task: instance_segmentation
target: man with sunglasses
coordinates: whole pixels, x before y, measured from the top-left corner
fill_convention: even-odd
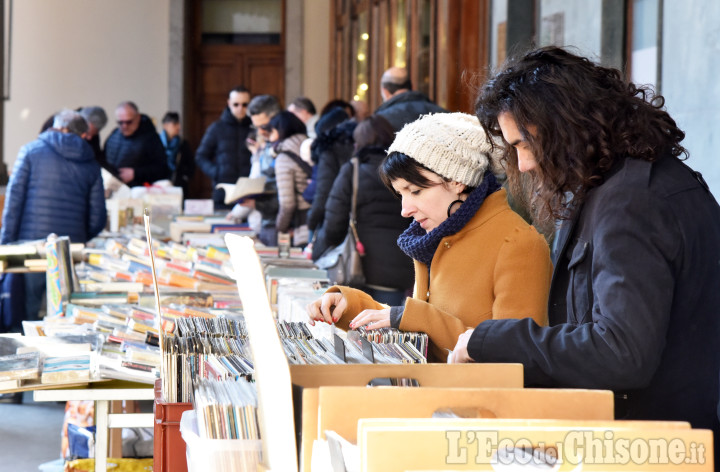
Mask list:
[[[197,165],[212,180],[213,192],[212,197],[216,209],[226,209],[231,208],[224,203],[225,194],[224,190],[215,188],[218,183],[235,183],[239,177],[249,176],[251,165],[251,152],[247,147],[246,140],[251,129],[251,121],[247,114],[248,106],[250,102],[250,92],[246,87],[238,86],[230,91],[227,102],[227,106],[223,111],[219,120],[212,123],[206,131],[197,150],[195,158]]]
[[[169,178],[170,172],[166,161],[164,148],[151,119],[146,115],[140,113],[136,104],[130,101],[126,101],[119,104],[115,111],[117,127],[106,140],[104,150],[108,164],[114,168],[116,174],[123,182],[132,187],[142,185]]]

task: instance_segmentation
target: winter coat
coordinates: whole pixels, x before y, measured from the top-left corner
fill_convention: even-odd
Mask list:
[[[363,243],[366,253],[362,260],[363,270],[367,284],[393,288],[399,290],[407,290],[413,287],[413,271],[412,260],[400,250],[396,243],[399,235],[409,226],[411,219],[401,217],[401,201],[385,187],[378,174],[378,167],[386,155],[384,149],[377,147],[366,147],[359,151],[359,187],[357,195],[357,227],[359,239]],[[353,179],[353,164],[349,162],[343,165],[328,197],[322,235],[323,240],[315,243],[329,247],[341,243],[347,234],[351,207]]]
[[[104,150],[107,162],[116,169],[125,168],[133,168],[135,174],[134,179],[126,185],[131,186],[140,186],[146,183],[150,183],[170,177],[170,171],[167,165],[165,153],[163,146],[153,124],[149,117],[143,114],[137,130],[131,136],[125,137],[117,127],[107,139]]]
[[[307,186],[309,177],[295,161],[285,151],[291,152],[299,156],[300,145],[308,137],[303,134],[295,134],[279,143],[276,148],[277,154],[275,161],[275,174],[279,207],[276,222],[276,228],[278,232],[284,232],[306,222],[297,219],[301,212],[306,213],[311,205],[301,196]]]
[[[168,162],[168,166],[171,170],[171,180],[174,186],[183,187],[183,194],[184,198],[188,198],[188,188],[190,180],[194,174],[195,170],[195,162],[192,150],[187,140],[179,136],[172,140],[168,144],[166,132],[163,130],[159,135],[165,149]],[[175,149],[170,148],[174,145],[176,145]],[[172,161],[172,166],[169,162]]]
[[[413,298],[407,298],[399,328],[405,331],[425,331],[432,342],[432,353],[435,360],[446,360],[448,349],[454,349],[460,334],[469,329],[490,320],[506,318],[530,318],[533,325],[547,325],[547,300],[552,270],[549,248],[544,238],[509,207],[504,189],[489,194],[473,218],[458,233],[442,238],[433,258],[429,275],[428,266],[415,260],[415,284]],[[363,292],[351,288],[334,286],[328,292],[341,291],[349,303],[338,325],[347,329],[347,323],[364,309],[378,309],[383,307]],[[511,344],[512,350],[523,350],[522,344]]]
[[[713,429],[716,442],[720,434],[718,417],[720,350],[716,347],[720,334],[720,208],[700,176],[675,157],[666,154],[654,163],[628,158],[605,177],[604,183],[589,191],[584,202],[558,233],[558,254],[549,300],[549,327],[541,328],[527,320],[486,322],[477,327],[469,340],[468,354],[478,362],[520,362],[524,365],[525,383],[532,386],[607,389],[616,391],[616,418],[689,421],[694,428]]]
[[[0,243],[4,244],[17,241],[43,239],[53,232],[59,236],[69,236],[72,242],[84,243],[98,234],[104,227],[107,221],[103,186],[99,165],[90,146],[83,138],[74,134],[50,130],[43,133],[35,140],[21,148],[7,189],[0,236]]]
[[[409,91],[398,94],[392,97],[380,105],[375,112],[376,115],[382,116],[389,121],[392,126],[398,131],[405,125],[416,120],[422,115],[430,113],[443,113],[448,111],[434,103],[422,93],[415,91]]]
[[[316,230],[321,226],[325,215],[325,208],[327,199],[334,182],[342,165],[349,161],[354,151],[354,144],[352,135],[357,123],[349,120],[342,123],[317,137],[311,147],[312,154],[317,157],[317,165],[316,190],[308,216],[308,225],[311,230]],[[317,259],[316,254],[317,244],[313,250],[313,259]]]
[[[239,121],[231,112],[227,106],[222,113],[220,119],[209,126],[204,135],[196,152],[195,159],[198,166],[212,181],[213,189],[213,199],[217,205],[224,206],[224,191],[215,189],[215,185],[219,183],[235,183],[239,177],[249,176],[251,167],[251,154],[246,144],[246,139],[251,129],[251,119],[247,116]]]

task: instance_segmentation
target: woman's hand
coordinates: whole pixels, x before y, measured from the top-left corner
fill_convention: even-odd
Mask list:
[[[386,327],[390,327],[390,308],[386,308],[381,310],[373,309],[366,309],[359,313],[349,324],[350,328],[355,329],[361,326],[366,326],[366,329],[370,330],[382,328]]]
[[[309,324],[314,326],[315,321],[321,321],[330,324],[339,320],[347,307],[347,301],[342,294],[338,292],[326,293],[319,299],[307,305],[306,309],[310,319]]]
[[[469,355],[467,350],[467,346],[474,329],[470,328],[459,336],[457,343],[453,351],[448,357],[448,363],[465,363],[476,362]]]

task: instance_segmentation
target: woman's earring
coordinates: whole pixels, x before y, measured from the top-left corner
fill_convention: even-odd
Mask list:
[[[458,203],[462,204],[464,201],[465,200],[457,199],[449,204],[447,211],[447,213],[448,219],[451,215],[451,210],[454,204]]]

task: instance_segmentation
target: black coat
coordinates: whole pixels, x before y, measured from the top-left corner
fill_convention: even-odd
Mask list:
[[[128,167],[134,169],[135,175],[134,180],[128,183],[129,186],[138,186],[170,177],[170,171],[167,165],[165,152],[161,141],[150,118],[145,115],[141,115],[140,126],[131,136],[125,137],[117,127],[108,138],[105,144],[105,156],[108,164],[115,169]]]
[[[382,116],[389,121],[392,126],[398,131],[405,125],[416,120],[422,115],[433,113],[443,113],[448,111],[434,103],[422,93],[415,91],[409,91],[398,94],[392,97],[379,106],[375,112],[376,115]]]
[[[188,198],[188,191],[189,183],[195,171],[195,161],[191,146],[187,140],[181,138],[180,144],[176,154],[174,157],[175,166],[175,170],[172,174],[171,179],[174,186],[182,187],[184,198]]]
[[[195,159],[198,166],[212,181],[213,189],[217,183],[235,183],[239,177],[249,175],[251,167],[251,153],[246,146],[246,139],[251,129],[251,120],[248,116],[238,121],[227,106],[218,121],[211,124],[206,131],[196,152]],[[213,199],[217,205],[224,206],[224,192],[220,190],[213,190]]]
[[[397,237],[410,225],[410,219],[401,217],[401,201],[384,186],[378,174],[378,168],[385,156],[384,150],[376,147],[362,148],[358,154],[360,160],[359,171],[359,187],[357,199],[357,225],[358,235],[367,252],[363,260],[363,268],[367,284],[388,287],[403,290],[412,289],[414,282],[414,271],[412,259],[403,253],[397,245]],[[351,162],[347,162],[342,167],[335,181],[327,201],[324,225],[319,237],[326,246],[338,245],[347,235],[351,207],[353,167]]]
[[[316,138],[311,147],[311,152],[316,158],[317,173],[315,194],[312,200],[312,206],[308,214],[308,227],[312,230],[316,230],[322,225],[325,214],[326,201],[341,166],[351,158],[354,148],[352,133],[357,125],[355,121],[348,120],[327,131]],[[313,256],[316,260],[315,251],[318,246],[314,245]]]
[[[558,253],[549,299],[549,327],[540,328],[530,320],[491,320],[481,323],[470,338],[468,354],[478,362],[520,362],[524,365],[525,381],[528,385],[613,390],[620,396],[616,399],[616,418],[689,421],[694,428],[713,429],[717,446],[720,433],[718,417],[720,350],[716,347],[720,334],[720,208],[702,180],[678,159],[666,155],[654,163],[628,158],[599,186],[588,192],[586,200],[558,235]]]

